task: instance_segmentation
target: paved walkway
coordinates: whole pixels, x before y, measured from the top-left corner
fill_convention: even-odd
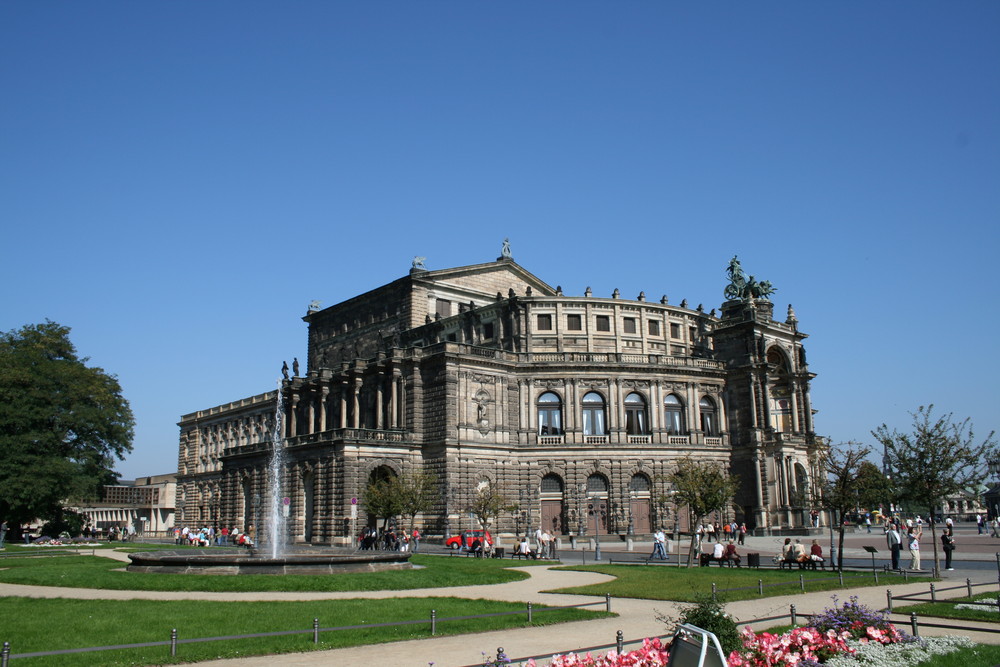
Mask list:
[[[673,602],[624,599],[613,599],[612,610],[618,617],[549,626],[423,639],[324,651],[201,662],[211,667],[302,666],[366,666],[379,662],[383,664],[446,667],[480,664],[484,653],[492,656],[500,646],[512,657],[547,654],[615,642],[616,632],[621,630],[627,640],[666,634],[670,629],[656,619],[657,615],[676,616],[679,605]],[[257,601],[381,598],[443,596],[538,603],[557,606],[599,600],[603,598],[540,593],[544,590],[597,583],[611,579],[598,573],[563,571],[541,566],[515,568],[531,574],[530,579],[500,584],[449,588],[364,592],[276,592],[230,593],[129,591],[44,587],[0,584],[0,595],[94,599],[131,599]],[[807,614],[819,611],[831,603],[831,592],[820,592],[730,603],[726,609],[740,621],[788,613],[790,604],[795,604],[799,613]],[[861,602],[876,608],[885,607],[885,588],[875,587],[839,592],[841,600],[855,594]],[[761,537],[749,539],[744,551],[760,551],[763,560],[781,540]],[[971,630],[963,633],[982,643],[1000,643],[1000,636]],[[928,591],[927,584],[911,584],[892,588],[895,595]],[[996,581],[995,571],[981,569],[973,581]],[[851,545],[844,555],[854,557],[868,556],[859,545]],[[986,548],[973,560],[988,561],[996,557]],[[609,545],[604,554],[625,557],[624,544],[619,552]],[[947,634],[947,630],[921,629],[921,635]],[[563,552],[564,560],[578,560],[581,552]],[[127,560],[122,553],[103,551],[101,555]],[[908,623],[902,615],[896,621],[905,629]],[[643,553],[644,546],[637,545],[635,553]],[[991,550],[999,542],[986,542]]]

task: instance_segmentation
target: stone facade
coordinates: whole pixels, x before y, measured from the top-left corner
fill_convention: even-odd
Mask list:
[[[724,462],[742,479],[736,505],[723,516],[767,528],[796,528],[807,524],[817,455],[826,445],[814,432],[804,340],[791,309],[785,322],[773,320],[773,304],[764,298],[726,301],[718,315],[661,300],[623,299],[616,289],[610,297],[567,296],[538,279],[507,256],[486,264],[432,271],[416,268],[399,280],[326,309],[311,308],[304,318],[309,328],[306,368],[284,381],[282,396],[290,534],[301,543],[346,543],[368,518],[362,506],[352,520],[352,507],[373,475],[423,470],[434,473],[441,484],[437,508],[418,519],[426,535],[444,535],[472,524],[464,511],[479,486],[498,481],[523,508],[519,515],[501,518],[501,532],[541,524],[562,534],[646,533],[657,526],[687,530],[686,512],[674,506],[664,478],[684,454]],[[177,502],[181,523],[219,522],[244,527],[259,520],[278,395],[271,392],[182,417]]]

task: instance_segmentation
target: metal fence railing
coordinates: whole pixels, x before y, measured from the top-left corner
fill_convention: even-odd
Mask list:
[[[607,612],[611,612],[611,595],[605,595],[604,600],[592,602],[535,609],[533,603],[527,602],[525,609],[483,614],[448,617],[437,617],[436,610],[430,610],[429,618],[390,622],[321,628],[317,618],[313,619],[312,627],[308,629],[279,631],[222,636],[181,639],[176,628],[170,630],[168,640],[127,644],[99,646],[24,653],[12,653],[11,642],[4,641],[0,650],[0,667],[8,667],[10,661],[16,659],[116,650],[123,650],[156,647],[169,647],[169,656],[177,657],[179,646],[187,644],[232,640],[311,634],[313,643],[319,643],[321,633],[341,631],[412,625],[429,625],[431,636],[436,636],[439,623],[517,615],[526,615],[526,623],[532,623],[534,614],[553,611],[598,606],[604,606]]]

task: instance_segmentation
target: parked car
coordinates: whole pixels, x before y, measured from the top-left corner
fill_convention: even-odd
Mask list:
[[[445,541],[445,546],[454,550],[465,548],[470,549],[474,541],[478,540],[482,546],[493,545],[491,534],[487,531],[475,529],[462,531],[461,535],[452,536]]]

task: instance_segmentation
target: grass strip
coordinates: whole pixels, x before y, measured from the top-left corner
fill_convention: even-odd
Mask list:
[[[631,565],[588,565],[558,568],[602,573],[617,577],[613,582],[559,589],[552,592],[587,595],[603,595],[607,593],[615,597],[694,602],[701,596],[711,595],[713,582],[717,587],[719,600],[732,601],[790,595],[801,592],[799,572],[770,569],[726,568],[671,568],[659,566]],[[873,586],[882,586],[903,583],[903,577],[895,574],[880,574],[878,585],[870,574],[845,573],[843,588],[836,574],[810,572],[804,576],[806,592],[811,592]],[[908,582],[931,581],[927,578],[909,577]],[[758,589],[758,581],[764,584],[762,596]]]
[[[299,575],[289,576],[255,575],[227,576],[223,575],[155,574],[125,572],[123,563],[96,556],[66,556],[48,559],[14,558],[2,561],[6,570],[0,571],[0,582],[16,584],[116,590],[164,591],[246,592],[269,591],[315,591],[319,592],[352,591],[399,590],[493,584],[526,579],[528,574],[509,569],[512,564],[492,559],[456,558],[445,556],[415,555],[410,559],[413,564],[423,566],[417,569],[331,575]]]
[[[1000,614],[997,610],[997,594],[980,594],[970,597],[957,598],[933,603],[925,603],[899,608],[902,613],[915,613],[919,616],[928,616],[951,619],[970,620],[996,623],[1000,623]],[[993,604],[991,609],[957,609],[956,604],[981,601]]]
[[[995,667],[1000,664],[1000,646],[982,644],[978,644],[970,648],[961,648],[951,653],[941,655],[919,663],[917,667]]]
[[[314,618],[319,619],[320,628],[424,619],[427,623],[321,633],[319,643],[314,645],[312,634],[180,644],[177,657],[171,660],[168,646],[17,659],[15,663],[24,667],[150,665],[328,649],[430,637],[430,610],[436,610],[438,636],[528,627],[526,614],[453,621],[441,620],[450,617],[525,610],[525,604],[443,597],[290,602],[240,602],[42,599],[0,597],[0,618],[4,618],[0,641],[10,641],[12,654],[169,640],[171,629],[177,628],[179,639],[238,635],[288,630],[311,630]],[[545,606],[535,605],[532,626],[605,617],[608,612],[570,609],[540,612]]]

